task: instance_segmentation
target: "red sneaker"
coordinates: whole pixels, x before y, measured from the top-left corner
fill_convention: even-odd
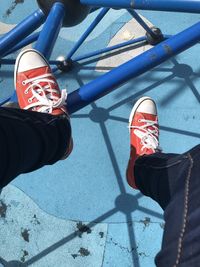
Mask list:
[[[139,156],[152,154],[160,150],[159,145],[159,135],[157,111],[155,102],[149,97],[141,97],[135,104],[131,112],[129,119],[130,141],[130,156],[127,168],[126,175],[128,183],[133,188],[138,189],[135,183],[134,172],[134,165],[136,160]]]
[[[19,104],[20,108],[23,109],[40,112],[47,113],[54,115],[60,115],[67,112],[65,107],[67,94],[66,90],[60,91],[58,84],[55,78],[47,61],[42,54],[35,50],[31,49],[28,49],[21,52],[16,59],[14,79],[15,79],[15,86]]]
[[[20,108],[22,109],[51,114],[52,115],[60,115],[65,114],[69,116],[65,107],[66,103],[67,94],[66,90],[60,91],[58,84],[55,78],[47,61],[42,54],[37,51],[33,49],[28,49],[21,52],[18,56],[16,60],[14,78],[16,91]],[[71,137],[69,146],[65,154],[62,159],[64,159],[71,153],[73,146],[73,141]]]

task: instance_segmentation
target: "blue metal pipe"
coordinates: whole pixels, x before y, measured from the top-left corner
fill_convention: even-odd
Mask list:
[[[120,9],[120,8],[133,9],[147,10],[164,11],[182,12],[195,13],[199,13],[200,11],[200,1],[198,0],[144,0],[95,0],[80,0],[81,3],[84,4],[92,6],[103,7],[115,8]]]
[[[5,65],[14,65],[16,60],[14,59],[0,59],[0,65],[4,64]]]
[[[146,31],[147,32],[154,38],[156,38],[156,35],[152,30],[144,21],[134,10],[130,9],[128,11],[135,19]]]
[[[0,57],[4,55],[7,51],[13,48],[16,44],[22,40],[40,26],[41,26],[45,19],[45,16],[41,10],[39,9],[33,13],[25,19],[14,28],[3,36],[4,37],[0,38]]]
[[[4,57],[14,52],[15,52],[20,49],[27,45],[28,45],[33,42],[37,40],[39,36],[40,33],[38,32],[36,33],[35,33],[29,36],[15,46],[11,49],[5,54],[2,56]]]
[[[104,53],[109,52],[116,49],[119,49],[126,46],[135,44],[141,42],[143,42],[147,40],[148,39],[144,36],[145,37],[140,37],[133,40],[130,40],[126,42],[109,47],[105,48],[95,51],[73,58],[74,63],[75,62],[90,58],[101,54]],[[60,61],[52,60],[48,61],[53,65],[53,64],[56,65],[60,64]],[[163,35],[163,38],[164,40],[169,38],[173,36],[171,35]],[[51,70],[54,72],[58,71],[59,70],[58,67],[55,67]]]
[[[134,1],[128,0],[80,0],[81,4],[87,5],[95,7],[103,7],[116,8],[121,9],[119,8],[124,8],[129,9],[127,8],[132,8],[134,4]]]
[[[124,42],[113,46],[108,47],[95,51],[85,54],[81,56],[78,56],[73,59],[73,61],[79,61],[85,59],[102,54],[108,52],[112,51],[116,49],[119,49],[126,46],[135,44],[141,42],[145,41],[148,39],[145,36],[144,37],[140,37],[135,39]]]
[[[147,41],[147,40],[146,36],[142,37],[139,37],[135,39],[124,42],[121,43],[113,46],[108,47],[95,51],[73,58],[73,61],[79,61],[81,60],[90,58],[101,54],[109,52],[114,50],[119,49],[126,46],[136,44],[142,42]],[[163,38],[166,39],[170,38],[173,35],[163,35]],[[59,64],[59,61],[56,61],[58,62],[54,64]]]
[[[72,50],[68,53],[67,58],[67,59],[71,59],[71,58],[77,50],[85,40],[98,24],[106,14],[109,10],[108,8],[103,8],[95,19],[88,28],[83,34],[80,38],[76,43]]]
[[[16,61],[15,59],[0,59],[0,65],[14,65]],[[59,61],[55,60],[50,60],[49,63],[51,65],[56,65],[60,63]]]
[[[85,85],[73,92],[68,95],[67,106],[70,113],[72,113],[80,109],[90,103],[107,94],[113,90],[117,87],[126,82],[130,79],[134,78],[159,65],[173,56],[182,52],[195,44],[200,41],[200,22],[187,29],[160,43],[154,47],[140,55],[105,74],[91,82]]]
[[[37,43],[36,41],[35,49],[42,53],[45,57],[45,58],[49,59],[58,36],[60,30],[62,26],[63,21],[65,14],[65,8],[63,4],[59,2],[56,2],[51,9],[51,10],[43,27],[42,32],[41,30]]]

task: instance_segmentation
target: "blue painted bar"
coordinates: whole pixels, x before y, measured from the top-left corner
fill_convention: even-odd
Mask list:
[[[95,51],[82,55],[78,56],[74,58],[73,59],[74,62],[80,61],[86,59],[99,55],[103,53],[109,52],[113,50],[121,48],[126,46],[135,44],[141,42],[146,41],[146,37],[144,36],[145,37],[140,37],[133,40],[132,40],[125,42],[109,47],[108,47]],[[61,62],[57,61],[49,61],[53,63],[50,64],[54,64],[57,65]],[[51,70],[54,72],[58,71],[59,70],[58,67],[55,67]]]
[[[20,49],[24,47],[25,46],[30,44],[38,39],[40,33],[38,32],[36,33],[35,33],[29,36],[15,46],[11,49],[5,54],[2,56],[4,57],[14,52],[15,52]]]
[[[4,64],[5,65],[11,65],[15,64],[15,61],[17,60],[13,59],[0,59],[0,65]]]
[[[154,38],[155,37],[156,39],[156,35],[152,30],[144,21],[134,10],[130,9],[128,11],[132,16],[146,31],[147,32]]]
[[[108,52],[118,49],[119,49],[126,46],[135,44],[141,42],[143,42],[147,40],[148,39],[144,36],[145,37],[140,37],[135,39],[124,42],[121,43],[113,46],[108,47],[95,51],[79,56],[76,57],[72,60],[74,61],[78,61],[92,57]]]
[[[14,59],[10,59],[4,58],[6,59],[0,59],[0,65],[14,65],[16,60]],[[59,64],[59,61],[55,60],[50,60],[49,63],[51,65],[55,65]]]
[[[138,76],[159,65],[173,56],[178,54],[199,42],[200,40],[200,22],[162,42],[149,50],[129,61],[114,69],[91,82],[85,85],[73,92],[68,95],[67,106],[70,113],[72,113],[82,108],[88,104],[107,94],[113,90],[129,80]]]
[[[65,13],[65,9],[63,4],[59,2],[56,2],[51,9],[46,21],[40,34],[37,43],[36,41],[35,49],[42,53],[48,60],[50,57],[56,41],[60,30],[61,29]]]
[[[199,13],[200,11],[200,1],[198,0],[168,0],[164,1],[158,0],[145,0],[147,1],[139,0],[134,0],[134,8],[137,9],[148,10],[167,11],[181,12],[194,13]]]
[[[127,0],[80,0],[81,3],[87,5],[95,7],[103,7],[116,8],[121,9],[119,8],[124,8],[128,9],[129,8],[133,8],[134,2],[135,1]]]
[[[71,59],[71,58],[77,50],[85,40],[98,24],[106,14],[109,10],[108,8],[103,8],[91,24],[88,28],[83,34],[69,53],[68,52],[67,59]]]
[[[89,5],[91,6],[116,8],[118,9],[122,8],[131,9],[129,8],[135,9],[146,10],[165,11],[180,12],[195,13],[199,13],[200,11],[200,0],[164,0],[166,1],[160,0],[108,0],[81,0],[80,2],[83,4]]]
[[[100,49],[96,51],[95,51],[73,58],[73,61],[78,61],[92,57],[97,56],[101,54],[109,52],[114,50],[117,49],[131,45],[146,41],[147,40],[146,36],[142,37],[141,37],[131,40],[115,45]],[[168,39],[169,38],[173,36],[171,35],[164,34],[163,37],[164,39]],[[59,62],[60,61],[56,61],[58,62],[54,64],[58,64]]]
[[[40,26],[41,26],[45,19],[45,16],[41,10],[39,9],[33,13],[16,26],[16,27],[7,33],[1,38],[0,39],[0,57],[4,55],[7,51],[13,48],[16,44],[17,43],[21,41],[27,36]]]

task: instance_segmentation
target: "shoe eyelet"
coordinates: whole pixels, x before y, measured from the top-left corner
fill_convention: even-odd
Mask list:
[[[28,103],[32,103],[32,99],[29,98],[28,101]]]
[[[26,94],[28,94],[28,91],[26,90],[23,92]]]
[[[141,122],[141,119],[138,119],[138,122]]]
[[[22,85],[26,85],[26,82],[24,81],[22,81]]]

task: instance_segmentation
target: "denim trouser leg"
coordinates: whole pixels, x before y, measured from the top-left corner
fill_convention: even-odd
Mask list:
[[[53,164],[54,163],[63,157],[69,145],[71,136],[71,128],[69,120],[66,115],[55,116],[48,114],[17,109],[0,107],[0,175],[0,188],[2,188],[20,174],[30,172],[39,168],[45,165]]]
[[[177,266],[186,267],[196,267],[200,266],[200,145],[181,155],[156,153],[156,154],[139,158],[136,162],[134,171],[136,179],[136,183],[141,192],[157,201],[164,210],[165,227],[164,232],[161,251],[158,254],[155,261],[157,266],[162,267],[173,267]]]

